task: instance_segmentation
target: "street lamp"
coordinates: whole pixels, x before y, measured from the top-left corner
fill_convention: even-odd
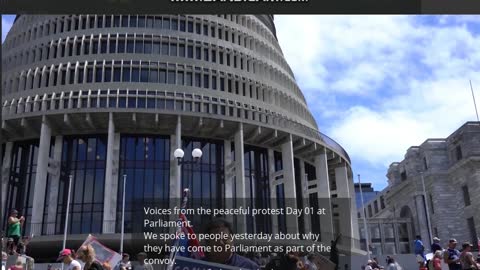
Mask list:
[[[174,151],[174,156],[177,160],[179,166],[181,165],[190,164],[194,164],[198,162],[201,157],[203,153],[202,152],[199,148],[196,148],[192,150],[192,156],[194,160],[192,161],[184,161],[183,159],[184,155],[184,151],[181,149],[179,148]]]

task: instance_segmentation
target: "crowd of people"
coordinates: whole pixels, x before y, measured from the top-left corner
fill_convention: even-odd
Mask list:
[[[250,254],[254,256],[243,256],[224,247],[222,252],[210,252],[204,254],[203,261],[212,262],[247,269],[284,270],[320,270],[321,261],[318,254],[303,254],[296,252],[280,255],[274,254],[264,258],[261,253]],[[425,252],[425,246],[418,235],[414,242],[414,252],[417,257],[420,270],[442,270],[442,263],[448,264],[449,270],[480,270],[480,258],[475,258],[471,251],[473,246],[469,241],[462,244],[462,251],[456,249],[457,241],[451,238],[447,248],[442,248],[439,238],[435,237],[431,247],[433,257],[427,260]],[[64,249],[59,254],[58,261],[63,262],[67,270],[153,270],[153,266],[145,262],[147,254],[143,252],[137,254],[135,263],[131,263],[129,253],[122,254],[122,260],[116,265],[112,266],[107,263],[100,264],[95,258],[95,251],[90,244],[79,248],[77,252],[71,249]],[[21,244],[21,226],[25,220],[23,216],[19,217],[17,210],[12,210],[8,219],[7,236],[7,253],[2,254],[2,261],[8,255],[24,255],[26,246]],[[361,270],[403,270],[393,257],[388,256],[383,267],[376,258],[367,261],[366,265],[362,265]],[[209,223],[206,229],[207,234],[233,234],[232,225],[223,219],[216,219]],[[229,246],[234,245],[228,236],[225,240],[209,240],[206,244],[212,246]],[[6,269],[2,262],[2,269],[3,270],[22,270],[22,261],[18,260],[15,264]],[[50,265],[49,270],[53,270]]]
[[[457,240],[453,238],[449,239],[448,246],[444,249],[440,244],[440,239],[437,237],[433,238],[433,242],[431,246],[431,250],[433,254],[433,259],[427,260],[425,253],[425,248],[420,236],[417,236],[414,243],[415,247],[415,253],[417,256],[420,269],[431,270],[442,270],[442,262],[448,265],[449,270],[480,270],[480,257],[475,258],[472,252],[473,245],[469,242],[463,242],[461,251],[457,249]]]
[[[364,270],[378,270],[382,269],[389,270],[402,270],[403,268],[397,263],[393,257],[389,256],[387,256],[386,261],[386,266],[382,266],[376,257],[371,260],[368,260],[366,265],[362,265],[361,269]]]
[[[448,245],[444,249],[440,243],[441,240],[437,237],[433,237],[433,242],[430,249],[432,254],[428,259],[425,250],[426,250],[420,236],[416,236],[414,243],[414,252],[419,266],[418,270],[442,270],[442,266],[443,264],[447,265],[449,270],[480,270],[480,256],[475,257],[472,251],[473,245],[469,242],[464,242],[462,245],[461,251],[457,249],[457,240],[453,238],[448,240]],[[400,270],[403,268],[391,257],[387,255],[386,266],[381,266],[376,257],[372,260],[368,260],[367,264],[362,266],[361,270],[378,270],[382,269],[391,270]]]
[[[234,245],[230,237],[226,237],[222,240],[210,240],[206,241],[206,245],[211,246],[223,246],[220,252],[206,252],[201,260],[207,262],[217,263],[245,269],[286,270],[321,270],[321,259],[318,254],[303,254],[296,252],[292,252],[278,255],[274,253],[269,256],[263,256],[259,253],[251,254],[240,254],[225,247]],[[153,270],[153,265],[146,263],[147,254],[143,252],[137,253],[135,262],[131,262],[129,254],[123,253],[122,258],[117,265],[110,265],[107,263],[100,263],[96,260],[95,249],[90,245],[83,245],[76,251],[72,249],[64,249],[60,251],[57,261],[64,264],[63,269],[68,270]],[[228,221],[218,218],[211,221],[206,227],[205,233],[210,234],[217,234],[228,235],[233,234],[232,226]],[[9,241],[8,252],[12,255],[20,255],[15,264],[4,270],[23,270],[23,261],[19,258],[23,255],[18,248],[21,244],[20,238],[15,237],[13,241]],[[8,234],[9,238],[15,235],[20,235],[20,226],[24,219],[22,217],[17,218],[18,212],[12,211],[9,221]],[[47,270],[59,270],[53,268],[52,264],[49,264]]]

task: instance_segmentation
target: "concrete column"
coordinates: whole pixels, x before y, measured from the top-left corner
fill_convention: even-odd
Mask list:
[[[356,201],[356,197],[354,185],[354,182],[352,178],[349,178],[348,185],[349,185],[350,199],[350,207],[351,211],[350,212],[351,220],[352,238],[356,240],[359,240],[360,236],[359,235],[359,226],[357,214]],[[357,248],[360,248],[360,244],[359,241],[354,241],[353,244],[355,244]]]
[[[351,195],[348,182],[349,181],[347,169],[346,165],[343,164],[335,168],[335,178],[337,187],[338,197],[338,201],[339,209],[338,207],[340,226],[339,231],[343,236],[340,242],[342,245],[351,247],[353,242],[351,236],[352,238],[352,212],[350,200],[351,199]]]
[[[231,140],[224,140],[224,178],[225,188],[224,192],[226,201],[226,206],[225,204],[226,209],[233,209],[233,201],[234,195],[233,193],[235,189],[234,184],[234,166],[233,159],[231,151]],[[233,223],[233,215],[227,215],[226,218],[230,223]]]
[[[5,152],[2,165],[2,179],[1,186],[2,184],[1,203],[2,211],[9,211],[9,209],[7,209],[7,201],[6,203],[7,193],[8,183],[10,174],[11,160],[12,150],[13,146],[13,142],[6,142],[5,147]],[[2,218],[5,213],[6,212],[2,212]]]
[[[305,163],[303,160],[299,160],[300,167],[299,165],[300,172],[301,182],[303,201],[303,206],[304,208],[310,206],[309,200],[308,185],[308,181],[307,176],[305,173]],[[304,229],[305,233],[307,233],[311,231],[311,220],[312,214],[308,214],[310,215],[303,215],[304,223]]]
[[[319,207],[326,209],[326,215],[320,215],[320,224],[321,238],[323,243],[329,244],[334,239],[333,232],[333,215],[331,205],[331,197],[330,190],[327,157],[326,152],[320,154],[315,157],[315,163],[317,182],[317,192],[319,200]]]
[[[295,179],[294,164],[293,146],[292,141],[292,136],[289,134],[286,142],[281,145],[282,153],[283,177],[285,189],[286,207],[291,207],[295,209],[297,208],[296,197]],[[295,233],[299,232],[298,225],[298,218],[293,215],[287,215],[286,220],[287,233]]]
[[[428,244],[429,238],[428,227],[426,217],[425,205],[424,204],[423,195],[424,194],[419,192],[415,197],[415,204],[417,215],[413,218],[417,219],[418,228],[415,230],[417,235],[420,235],[422,240],[426,246],[427,250],[428,248]],[[417,236],[414,236],[414,240],[415,238]]]
[[[239,123],[238,129],[234,136],[235,156],[235,183],[236,197],[237,207],[246,207],[246,194],[245,181],[244,150],[243,127],[242,123]],[[236,233],[246,233],[246,216],[237,216],[237,224]]]
[[[107,155],[106,166],[105,185],[104,192],[105,196],[104,205],[103,233],[115,233],[116,212],[118,188],[118,162],[115,162],[118,160],[119,136],[115,134],[115,125],[113,117],[113,113],[109,113],[108,135],[107,144]]]
[[[55,226],[57,210],[58,200],[59,187],[61,171],[61,165],[63,142],[63,136],[56,136],[54,149],[53,158],[50,163],[50,189],[48,201],[49,201],[48,205],[47,226],[47,235],[53,235],[55,232]]]
[[[181,141],[181,117],[178,115],[177,120],[175,134],[170,135],[170,154],[171,158],[170,167],[170,179],[169,192],[169,196],[172,201],[170,202],[176,202],[172,199],[178,199],[182,198],[181,183],[181,169],[178,165],[177,160],[174,156],[174,151],[179,148],[182,148]]]
[[[269,206],[273,209],[277,209],[277,202],[276,185],[274,184],[275,178],[274,179],[275,168],[275,164],[274,153],[273,149],[269,149],[267,150],[268,158],[268,166],[269,182],[270,188],[271,206]],[[271,216],[272,226],[272,234],[278,233],[278,216],[273,215]]]
[[[41,235],[41,230],[43,218],[46,186],[47,178],[47,174],[49,155],[50,146],[51,140],[51,129],[49,125],[45,116],[43,116],[41,127],[40,141],[39,144],[36,172],[33,200],[32,205],[31,229],[31,233],[37,235]]]

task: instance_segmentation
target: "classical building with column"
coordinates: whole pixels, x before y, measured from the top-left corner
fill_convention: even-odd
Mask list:
[[[467,122],[445,139],[428,139],[419,146],[413,146],[408,149],[404,161],[392,163],[387,171],[388,185],[374,200],[365,205],[364,212],[367,218],[368,235],[370,246],[377,255],[389,254],[413,253],[413,241],[416,235],[420,235],[428,253],[433,237],[440,237],[442,246],[447,246],[449,238],[456,238],[459,243],[467,241],[474,243],[475,249],[480,230],[480,161],[480,122]],[[366,249],[365,242],[366,237],[364,226],[359,224],[362,249]],[[357,214],[359,218],[363,217],[360,208]]]
[[[119,241],[124,174],[126,178],[125,230],[127,237],[142,230],[143,224],[135,217],[145,203],[171,208],[171,200],[180,197],[182,188],[189,187],[193,198],[203,205],[213,207],[226,207],[231,199],[243,198],[255,208],[280,207],[290,198],[296,208],[311,206],[327,208],[328,216],[313,218],[298,218],[283,220],[262,215],[254,220],[246,215],[235,220],[236,231],[291,232],[318,232],[327,244],[340,232],[343,236],[338,248],[346,253],[358,246],[358,231],[351,166],[348,155],[340,145],[320,132],[277,41],[273,15],[78,15],[48,16],[18,15],[7,37],[2,50],[2,203],[4,228],[7,209],[17,208],[25,217],[24,234],[34,236],[29,248],[41,258],[53,257],[60,247],[64,231],[69,175],[73,179],[67,244],[75,246],[91,233],[117,249]],[[190,160],[192,148],[199,148],[204,152],[199,164],[178,166],[172,152],[178,147],[185,151],[185,160]],[[134,252],[133,248],[126,246],[127,251]]]

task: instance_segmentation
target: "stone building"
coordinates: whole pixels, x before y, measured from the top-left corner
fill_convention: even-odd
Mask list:
[[[368,223],[379,224],[400,219],[404,230],[397,230],[392,240],[403,244],[398,246],[404,246],[395,253],[413,253],[412,244],[415,236],[420,235],[429,251],[433,236],[439,237],[443,246],[447,245],[449,238],[456,238],[458,242],[468,241],[473,242],[475,247],[480,230],[480,174],[480,122],[467,122],[451,135],[445,139],[429,139],[419,146],[413,146],[408,149],[404,161],[391,163],[387,174],[388,186],[373,201],[366,205],[364,210],[367,217]],[[377,230],[375,225],[369,229],[369,236],[371,244],[379,239],[391,238],[381,230]],[[361,239],[366,240],[361,223]],[[380,249],[379,252],[390,253],[391,250]],[[407,235],[409,247],[405,245]],[[360,209],[358,216],[362,213]]]
[[[178,199],[183,188],[190,187],[192,196],[205,206],[225,207],[225,200],[241,199],[258,208],[285,206],[285,200],[299,208],[310,206],[327,208],[328,216],[313,218],[276,218],[265,215],[254,218],[250,216],[238,217],[234,224],[237,232],[318,232],[327,244],[338,233],[344,235],[339,249],[349,253],[358,240],[358,233],[350,159],[343,148],[320,131],[277,41],[274,18],[269,15],[18,15],[2,47],[2,194],[3,222],[8,209],[16,208],[27,218],[23,230],[26,235],[35,234],[30,247],[36,258],[54,258],[62,244],[69,178],[73,176],[70,221],[67,229],[69,245],[78,246],[88,233],[93,233],[108,245],[117,248],[119,243],[123,175],[127,176],[125,224],[126,241],[143,229],[136,216],[146,202],[168,207],[169,200]],[[199,148],[204,152],[198,166],[190,165],[178,166],[173,154],[178,147],[185,150],[184,160],[191,160],[192,149]],[[136,252],[135,241],[129,241],[125,251]],[[199,216],[193,216],[193,222],[205,222]],[[339,200],[351,202],[342,205]]]

